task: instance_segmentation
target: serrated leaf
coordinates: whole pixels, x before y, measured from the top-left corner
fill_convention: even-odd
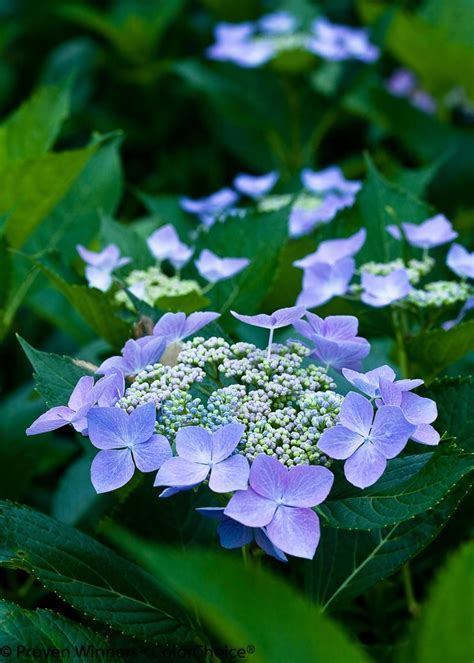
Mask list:
[[[6,502],[0,502],[0,526],[2,533],[0,544],[0,564],[15,568],[24,569],[33,575],[44,585],[78,610],[126,634],[156,642],[178,641],[181,645],[191,636],[191,629],[186,619],[172,601],[161,594],[152,576],[103,545],[77,530],[24,506],[19,506]]]
[[[470,482],[466,479],[435,508],[427,514],[422,514],[399,524],[378,530],[364,531],[351,531],[324,527],[321,534],[321,540],[315,557],[306,573],[306,586],[313,599],[322,605],[325,610],[346,604],[347,600],[360,594],[381,580],[387,578],[426,547],[438,535],[457,508],[469,488]]]
[[[362,650],[346,636],[340,627],[322,614],[317,608],[281,579],[262,568],[252,565],[245,567],[241,561],[223,552],[219,554],[197,549],[183,553],[142,542],[123,530],[115,529],[108,532],[122,548],[136,556],[158,580],[160,584],[170,595],[175,596],[186,605],[197,610],[200,618],[230,647],[251,647],[252,660],[259,663],[274,663],[278,661],[321,661],[361,663],[368,660]],[[274,636],[278,624],[278,637]]]
[[[64,120],[69,113],[70,95],[70,81],[65,81],[59,86],[46,86],[39,89],[17,110],[8,117],[0,127],[0,170],[6,165],[10,167],[15,162],[43,155],[52,147],[58,135]]]
[[[465,378],[448,378],[434,382],[424,395],[435,400],[438,408],[438,418],[433,424],[441,434],[447,433],[448,437],[456,437],[458,446],[467,451],[474,451],[474,379],[470,376]]]
[[[474,603],[471,599],[474,595],[474,542],[470,541],[452,555],[431,586],[428,599],[422,607],[421,616],[412,632],[412,637],[405,650],[410,660],[414,663],[465,663],[471,660],[474,649]]]
[[[36,387],[47,403],[48,407],[52,407],[67,404],[70,395],[80,378],[85,375],[92,375],[92,372],[74,362],[72,358],[55,354],[43,352],[35,349],[22,338],[18,335],[18,339],[24,351],[33,367]]]
[[[57,649],[68,649],[70,657],[75,657],[79,660],[82,647],[107,648],[107,639],[83,625],[77,624],[56,613],[45,609],[27,610],[13,603],[0,599],[0,645],[12,647],[17,652],[17,647],[21,646],[45,651]],[[20,648],[19,658],[23,656]]]
[[[474,350],[474,319],[457,325],[448,330],[438,329],[418,334],[410,339],[406,345],[407,354],[417,367],[422,377],[428,381],[432,379],[450,364],[462,358]]]
[[[436,506],[447,494],[460,479],[474,470],[474,454],[464,454],[458,451],[440,450],[434,453],[421,454],[416,460],[423,457],[424,465],[407,481],[405,472],[414,462],[410,456],[395,459],[390,462],[390,475],[364,491],[359,491],[348,497],[327,500],[321,508],[328,519],[328,525],[338,528],[370,530],[396,524],[407,520]]]
[[[71,304],[81,315],[97,334],[109,342],[113,347],[120,348],[131,335],[130,325],[119,316],[121,309],[119,305],[114,302],[108,294],[87,286],[67,283],[57,274],[40,263],[37,264],[39,268],[57,288],[61,291]]]

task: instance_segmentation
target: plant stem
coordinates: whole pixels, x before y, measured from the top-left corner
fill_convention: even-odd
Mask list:
[[[407,604],[407,608],[410,614],[415,617],[419,615],[420,611],[420,607],[416,599],[413,586],[410,566],[407,562],[402,568],[402,577],[406,600]]]
[[[270,361],[271,356],[271,352],[273,339],[274,330],[275,329],[271,328],[269,333],[269,337],[267,349],[267,353],[266,357],[267,361]]]
[[[394,331],[397,350],[397,356],[400,369],[401,377],[404,378],[408,377],[409,372],[408,367],[408,360],[404,343],[404,337],[402,323],[402,317],[394,307],[392,310],[392,320]]]

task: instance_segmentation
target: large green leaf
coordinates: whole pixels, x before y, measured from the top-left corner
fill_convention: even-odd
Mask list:
[[[97,289],[86,286],[68,283],[56,273],[39,263],[40,269],[57,289],[61,291],[70,303],[74,307],[97,334],[109,342],[112,346],[120,348],[131,335],[130,326],[119,315],[121,309],[120,305],[115,303],[108,293],[101,292]]]
[[[432,542],[449,520],[466,494],[470,484],[467,477],[433,510],[392,526],[376,530],[365,531],[359,530],[352,531],[323,527],[321,535],[321,540],[315,557],[310,566],[306,568],[306,587],[311,596],[327,610],[345,604],[347,600],[360,594],[381,580],[389,577]]]
[[[74,660],[80,660],[80,653],[89,647],[102,648],[107,648],[107,641],[104,637],[84,626],[73,622],[60,615],[45,609],[26,610],[11,602],[0,600],[0,647],[11,647],[21,658],[27,654],[21,647],[32,648],[39,650],[50,651],[56,649],[66,649],[70,654],[66,657]]]
[[[474,595],[474,542],[470,541],[453,555],[438,575],[430,589],[429,598],[422,607],[421,616],[412,632],[411,640],[404,649],[404,659],[419,663],[465,663],[472,660],[474,649],[474,603],[472,599]]]
[[[0,501],[0,563],[10,567],[24,569],[36,577],[45,587],[54,592],[78,610],[126,634],[156,642],[184,642],[193,634],[186,619],[172,601],[161,594],[153,577],[88,536],[66,525],[26,507]]]
[[[431,380],[450,364],[462,358],[474,350],[474,319],[457,325],[448,330],[438,329],[418,334],[410,339],[406,346],[407,354],[416,366],[421,376],[427,380]]]
[[[470,97],[474,98],[474,80],[472,73],[474,66],[474,49],[472,45],[472,38],[468,45],[454,37],[443,24],[432,24],[416,14],[399,10],[391,13],[391,20],[385,40],[385,46],[397,59],[419,75],[429,90],[442,94],[458,86],[463,88]],[[384,13],[394,9],[389,3],[371,0],[359,0],[358,5],[365,20],[372,23]]]
[[[55,354],[43,352],[35,349],[22,338],[18,337],[20,343],[24,351],[32,365],[34,370],[35,381],[37,389],[43,397],[49,407],[67,404],[70,395],[80,378],[85,375],[92,375],[93,373],[83,366],[75,362],[72,358]]]
[[[352,643],[338,626],[320,613],[318,609],[295,591],[292,587],[263,568],[255,566],[245,567],[241,561],[224,552],[219,554],[197,549],[185,553],[165,549],[144,543],[122,530],[112,530],[111,534],[116,542],[151,571],[166,591],[197,612],[200,619],[212,629],[228,647],[244,648],[256,663],[283,663],[287,661],[330,661],[334,663],[368,661],[359,647]]]
[[[147,245],[145,240],[134,230],[133,226],[122,224],[116,221],[111,217],[105,214],[101,214],[101,238],[105,244],[116,244],[120,249],[122,255],[133,259],[133,269],[145,269],[154,264],[154,260]]]
[[[208,296],[216,310],[224,312],[231,308],[248,314],[256,312],[274,280],[280,254],[286,244],[288,233],[288,207],[277,212],[267,213],[250,212],[243,217],[229,217],[224,222],[215,224],[201,242],[201,247],[205,247],[221,257],[247,257],[251,263],[237,276],[219,283],[209,292]]]
[[[389,235],[386,228],[389,224],[395,224],[405,221],[416,222],[424,220],[430,215],[430,208],[424,203],[397,184],[392,183],[382,176],[371,159],[367,156],[367,179],[358,198],[358,209],[362,224],[367,229],[367,239],[358,257],[361,262],[369,261],[387,261],[401,255],[402,250],[399,242]]]
[[[31,234],[38,226],[53,210],[64,197],[97,149],[96,144],[82,149],[57,153],[49,153],[31,160],[21,162],[11,165],[4,165],[0,171],[0,182],[2,189],[2,196],[0,206],[0,214],[10,212],[6,225],[5,232],[7,238],[12,247],[17,248],[21,247]]]
[[[474,454],[463,453],[458,450],[449,448],[445,450],[443,446],[435,452],[398,458],[391,461],[385,476],[373,486],[363,491],[351,491],[350,496],[327,500],[321,508],[328,519],[330,525],[337,528],[371,530],[403,522],[436,506],[462,477],[474,470]]]
[[[65,81],[61,86],[49,86],[41,88],[0,126],[0,170],[11,166],[15,163],[43,155],[52,147],[58,135],[64,120],[69,112],[70,88],[69,82]]]
[[[425,395],[435,400],[438,407],[438,417],[434,424],[441,434],[446,433],[451,437],[456,437],[458,445],[466,451],[474,451],[474,381],[473,376],[462,378],[447,378],[433,382]]]

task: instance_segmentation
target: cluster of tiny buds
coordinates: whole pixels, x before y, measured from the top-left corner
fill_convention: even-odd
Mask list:
[[[412,304],[419,308],[438,307],[436,308],[463,303],[474,295],[474,288],[466,282],[446,281],[437,281],[428,284],[422,289],[414,289],[408,296],[408,301]]]
[[[213,430],[232,422],[243,423],[246,428],[238,451],[251,460],[261,453],[275,456],[288,467],[307,463],[328,464],[329,460],[318,450],[317,443],[323,431],[334,424],[339,413],[342,397],[334,391],[335,385],[324,369],[308,362],[309,348],[296,341],[290,341],[285,345],[273,344],[270,360],[266,360],[266,352],[249,343],[229,344],[225,339],[214,337],[207,339],[198,337],[182,344],[177,364],[173,367],[157,364],[147,367],[138,374],[117,405],[129,412],[141,404],[152,401],[157,407],[156,432],[166,435],[172,443],[177,432],[182,426],[197,425]]]
[[[415,285],[425,276],[430,273],[434,266],[435,260],[429,256],[425,256],[422,260],[410,259],[406,264],[401,258],[385,263],[369,262],[360,266],[359,273],[366,273],[381,276],[386,276],[396,270],[401,269],[405,269],[407,273],[410,282]]]
[[[141,284],[143,294],[139,297],[152,307],[160,298],[183,296],[193,293],[201,294],[201,287],[196,281],[190,280],[183,280],[176,276],[166,276],[157,265],[144,270],[134,270],[126,276],[125,282],[128,287],[132,287]],[[130,308],[134,308],[125,290],[118,290],[115,296],[117,302],[123,304]]]

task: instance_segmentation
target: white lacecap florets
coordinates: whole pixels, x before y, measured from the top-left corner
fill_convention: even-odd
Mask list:
[[[146,402],[153,401],[157,408],[157,432],[164,434],[172,441],[179,428],[190,425],[198,425],[214,430],[229,422],[238,422],[247,426],[238,451],[251,460],[261,452],[275,456],[288,466],[312,463],[326,463],[327,459],[317,450],[317,442],[323,431],[333,425],[339,413],[342,397],[334,391],[335,384],[323,368],[307,362],[308,348],[298,342],[289,342],[285,345],[273,344],[270,360],[266,360],[266,351],[256,348],[253,344],[240,342],[232,345],[223,339],[215,337],[208,339],[198,337],[183,344],[176,365],[172,367],[156,364],[140,372],[117,405],[128,411]]]

